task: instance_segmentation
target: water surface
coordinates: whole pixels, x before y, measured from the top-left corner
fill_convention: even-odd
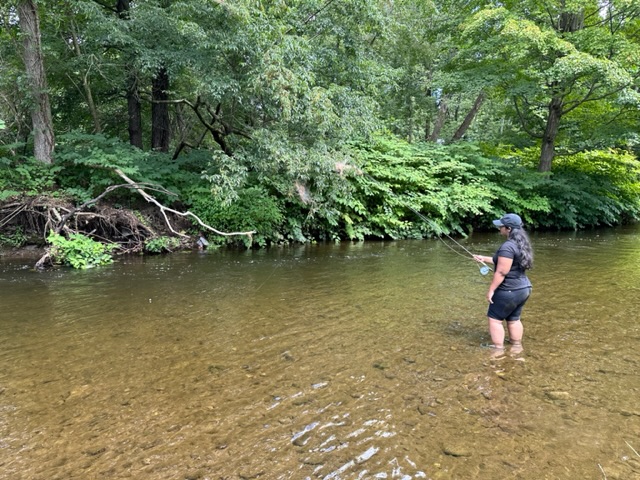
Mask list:
[[[487,339],[485,294],[490,278],[481,276],[474,262],[456,254],[437,240],[318,245],[253,252],[217,252],[175,254],[167,257],[121,258],[113,266],[87,271],[60,269],[37,274],[22,260],[0,259],[0,470],[2,478],[39,480],[70,479],[420,479],[640,479],[640,356],[638,352],[640,297],[640,228],[624,228],[582,233],[532,234],[537,259],[531,277],[535,290],[524,311],[525,352],[497,357],[478,346]],[[499,235],[475,235],[462,243],[473,252],[490,255],[500,243]]]

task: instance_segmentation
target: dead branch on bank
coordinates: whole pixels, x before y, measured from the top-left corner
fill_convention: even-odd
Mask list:
[[[184,237],[188,236],[176,231],[175,231],[166,215],[166,211],[182,217],[190,217],[194,219],[204,228],[222,236],[232,236],[245,235],[251,238],[255,231],[237,232],[222,232],[206,224],[197,216],[189,211],[183,213],[165,206],[160,203],[153,197],[146,192],[136,183],[124,174],[121,170],[116,168],[115,172],[129,184],[148,202],[155,204],[160,210],[164,218],[169,229],[175,234]],[[167,191],[163,189],[164,193],[172,193]]]

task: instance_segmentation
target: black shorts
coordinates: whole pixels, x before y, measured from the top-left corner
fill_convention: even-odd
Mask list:
[[[492,299],[493,303],[489,307],[487,314],[489,318],[500,320],[515,321],[520,320],[522,309],[531,294],[532,288],[528,287],[523,289],[511,290],[503,290],[499,289],[495,291]]]

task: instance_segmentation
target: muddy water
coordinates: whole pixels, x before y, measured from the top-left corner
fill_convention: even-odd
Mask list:
[[[315,246],[244,253],[219,252],[178,254],[167,257],[124,259],[109,267],[91,271],[58,270],[39,274],[23,267],[24,261],[0,260],[0,477],[10,479],[252,479],[640,479],[640,228],[572,234],[533,234],[537,258],[533,273],[534,292],[525,310],[525,352],[496,357],[478,345],[487,340],[484,295],[490,279],[479,274],[477,267],[436,240]],[[476,235],[465,243],[473,252],[491,254],[500,241],[499,235]]]

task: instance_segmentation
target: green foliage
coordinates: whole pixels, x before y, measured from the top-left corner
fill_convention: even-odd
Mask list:
[[[640,165],[632,155],[626,152],[594,151],[561,158],[552,174],[542,174],[536,171],[536,149],[513,150],[459,145],[442,146],[429,144],[413,145],[387,138],[371,145],[357,146],[355,154],[364,173],[352,176],[357,192],[345,203],[341,219],[344,237],[362,239],[368,236],[399,238],[428,236],[441,233],[464,232],[474,228],[485,229],[490,226],[489,219],[509,211],[518,212],[530,227],[559,228],[582,228],[601,225],[613,225],[638,220],[640,216]],[[419,220],[414,210],[428,218],[427,222]]]
[[[145,241],[145,251],[158,254],[158,253],[171,252],[177,249],[181,246],[181,242],[179,238],[173,237],[163,236],[159,236]]]
[[[61,171],[60,167],[53,165],[47,165],[32,158],[8,157],[0,157],[0,202],[10,197],[20,195],[35,196],[46,192],[50,192],[55,188],[56,182],[56,175]]]
[[[97,242],[90,238],[81,234],[70,234],[68,239],[61,235],[51,232],[46,240],[51,244],[51,256],[54,262],[70,266],[79,269],[86,269],[113,263],[111,252],[116,245],[107,245]]]
[[[0,245],[5,245],[11,247],[18,248],[26,244],[27,238],[24,232],[22,227],[18,226],[12,233],[0,233]]]
[[[546,228],[575,229],[605,225],[614,225],[636,221],[640,218],[640,163],[629,152],[609,150],[605,151],[593,151],[558,157],[553,171],[548,175],[537,176],[537,180],[529,185],[543,200],[538,210],[529,204],[515,204],[510,196],[503,196],[502,200],[508,200],[500,205],[502,211],[508,210],[521,212],[529,225]],[[537,150],[531,148],[519,150],[497,150],[509,162],[533,169],[537,161]],[[531,176],[512,175],[498,180],[500,183],[513,185],[519,193],[523,187],[522,181]],[[517,172],[514,168],[509,168],[509,172]]]
[[[276,198],[268,194],[265,189],[258,187],[250,187],[239,192],[237,200],[226,204],[218,201],[209,195],[195,199],[191,211],[206,223],[226,232],[239,232],[252,231],[256,232],[251,239],[245,236],[217,238],[216,241],[234,243],[240,241],[245,247],[250,247],[254,244],[258,246],[264,246],[270,243],[282,240],[280,229],[284,218],[280,204]]]
[[[357,190],[347,212],[345,228],[351,239],[370,236],[398,238],[431,236],[437,233],[456,231],[460,232],[484,222],[476,218],[495,213],[494,202],[501,192],[500,187],[486,180],[499,172],[499,166],[483,156],[478,148],[471,145],[460,145],[446,146],[431,144],[411,145],[405,142],[386,138],[380,139],[372,146],[357,146],[356,157],[364,173],[353,177]],[[429,219],[429,223],[422,221],[413,210]]]
[[[176,195],[165,194],[161,191],[150,192],[161,201],[171,202],[177,199],[182,189],[192,188],[200,182],[200,173],[211,156],[205,152],[195,152],[183,157],[178,161],[171,161],[168,155],[155,152],[145,152],[114,138],[109,138],[103,135],[93,135],[74,132],[58,136],[59,144],[56,154],[56,167],[59,172],[57,178],[59,186],[70,196],[82,202],[95,198],[111,185],[126,183],[113,170],[119,167],[124,173],[137,182],[160,186]],[[129,188],[122,188],[114,191],[110,196],[111,200],[123,204],[135,203],[141,200],[139,194]]]
[[[630,153],[619,151],[592,151],[558,158],[547,194],[554,207],[551,215],[539,223],[546,227],[554,226],[562,228],[581,228],[602,225],[613,225],[640,220],[640,164]]]
[[[59,186],[75,199],[84,202],[96,197],[111,185],[125,183],[114,173],[113,168],[121,168],[125,174],[134,176],[138,173],[137,166],[149,161],[150,154],[144,152],[121,142],[117,139],[107,137],[103,135],[92,135],[74,132],[58,137],[58,145],[55,156],[55,163],[61,170],[59,176]],[[125,190],[116,191],[115,197],[121,200],[132,195]]]

